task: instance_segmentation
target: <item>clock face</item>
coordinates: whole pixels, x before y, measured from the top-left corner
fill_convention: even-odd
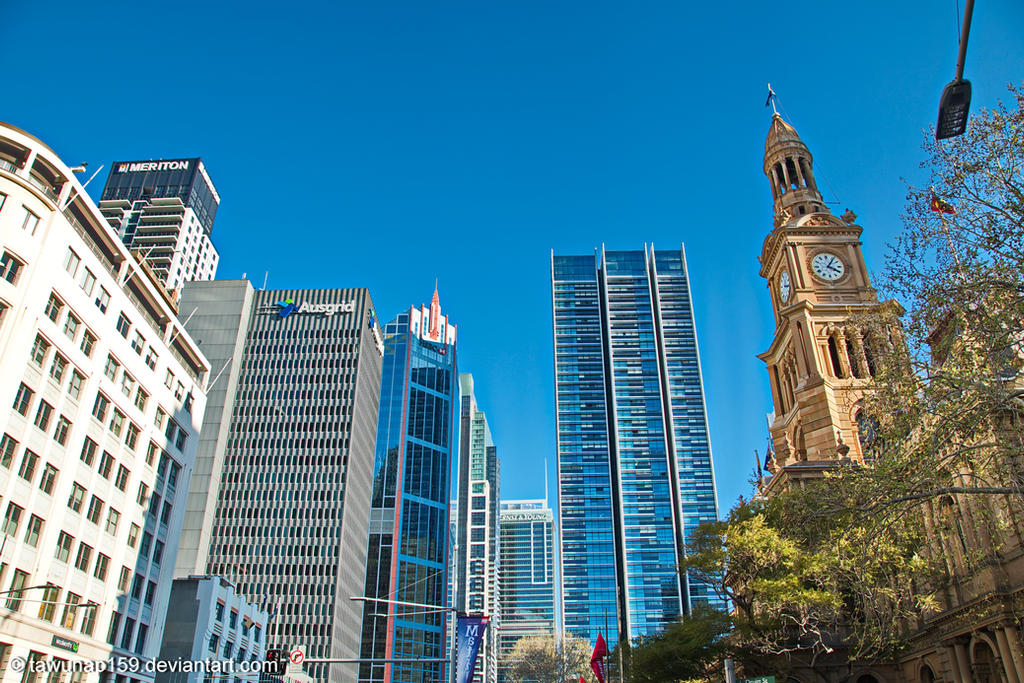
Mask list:
[[[788,301],[791,291],[791,283],[789,274],[787,271],[783,271],[779,279],[779,293],[781,301],[784,302]]]
[[[835,281],[842,277],[845,271],[844,263],[835,255],[828,252],[821,252],[813,257],[811,264],[814,274],[823,279],[829,281]]]

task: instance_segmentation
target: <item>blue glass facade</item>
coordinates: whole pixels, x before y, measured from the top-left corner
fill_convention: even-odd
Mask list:
[[[552,256],[558,467],[558,501],[561,551],[562,613],[564,629],[594,642],[599,631],[606,631],[605,625],[618,623],[618,611],[616,593],[617,571],[611,464],[608,434],[601,305],[596,258],[592,256]]]
[[[454,335],[449,343],[423,339],[414,308],[385,326],[381,394],[371,507],[365,595],[391,601],[440,606],[446,605],[449,525],[449,492],[458,391]],[[359,681],[432,682],[445,681],[446,664],[415,660],[444,659],[447,613],[388,603],[367,603],[364,612],[361,657],[368,659],[409,659],[411,663],[365,663],[360,666]]]
[[[588,256],[552,256],[558,441],[559,497],[563,616],[565,630],[592,640],[609,624],[609,640],[653,635],[688,612],[695,601],[718,601],[709,587],[677,572],[677,562],[688,528],[718,518],[697,347],[683,251],[657,251],[647,247],[642,251],[604,251]]]

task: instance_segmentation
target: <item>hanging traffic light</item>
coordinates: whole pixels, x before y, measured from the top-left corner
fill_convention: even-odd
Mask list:
[[[287,673],[287,657],[284,649],[268,649],[266,653],[264,673],[275,675],[283,675]]]

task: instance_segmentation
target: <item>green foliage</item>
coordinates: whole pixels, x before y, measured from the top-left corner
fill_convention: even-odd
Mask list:
[[[663,683],[704,678],[712,666],[719,664],[727,649],[726,643],[723,638],[730,630],[731,622],[727,614],[699,605],[691,615],[670,626],[661,634],[646,638],[630,648],[626,657],[630,683]]]
[[[913,617],[921,607],[921,599],[912,591],[913,579],[926,569],[917,550],[922,541],[920,525],[910,520],[889,526],[887,534],[880,534],[870,515],[857,512],[856,487],[845,485],[850,468],[830,480],[779,495],[771,499],[739,503],[726,521],[701,527],[690,546],[685,565],[718,587],[734,603],[734,630],[729,640],[739,658],[802,651],[814,656],[834,650],[843,635],[862,657],[876,656],[888,651],[898,642],[898,622]],[[859,629],[848,629],[849,617],[856,615]]]

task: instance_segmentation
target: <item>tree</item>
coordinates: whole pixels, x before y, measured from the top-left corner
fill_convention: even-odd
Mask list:
[[[720,664],[727,647],[723,638],[730,629],[730,619],[725,613],[699,604],[690,615],[671,625],[658,635],[646,637],[626,650],[628,677],[629,683],[665,683],[671,681],[685,681],[703,679],[714,666]]]
[[[960,569],[999,552],[1010,509],[1020,509],[1024,487],[1024,390],[1021,371],[1024,354],[1024,88],[1010,87],[1014,107],[1000,105],[976,113],[964,137],[942,142],[926,137],[928,187],[910,187],[903,232],[892,247],[879,283],[882,295],[894,301],[874,316],[856,321],[866,331],[873,375],[858,409],[859,435],[868,463],[836,467],[823,481],[764,500],[741,501],[726,521],[699,528],[690,545],[686,566],[716,583],[736,607],[730,643],[753,667],[781,654],[813,661],[840,648],[851,658],[868,659],[896,654],[917,614],[937,607],[935,590],[958,571],[950,555],[957,555]]]
[[[594,677],[590,665],[591,647],[585,640],[566,633],[559,644],[554,636],[525,636],[517,641],[512,651],[502,663],[504,669],[513,683],[578,683],[581,675],[589,682],[594,682]]]

